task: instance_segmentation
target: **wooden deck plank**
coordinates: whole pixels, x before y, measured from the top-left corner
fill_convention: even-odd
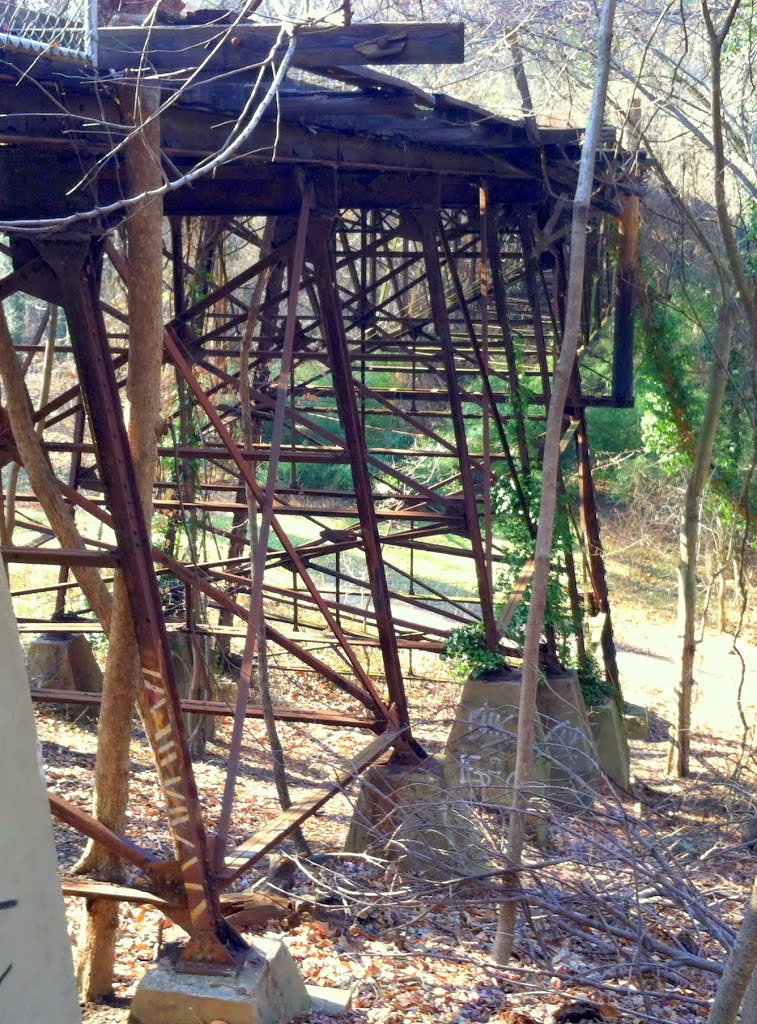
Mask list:
[[[393,745],[394,741],[401,735],[402,730],[383,733],[354,757],[347,767],[342,769],[333,780],[320,786],[306,797],[298,801],[267,824],[226,857],[223,881],[226,886],[242,874],[334,796],[342,790]]]
[[[376,725],[375,721],[323,710],[288,708],[274,708],[275,719],[285,722],[312,723],[359,729],[373,729]],[[32,702],[47,704],[62,704],[76,706],[95,706],[101,704],[102,694],[41,688],[31,690]],[[219,716],[231,716],[235,713],[233,706],[223,702],[188,699],[181,699],[181,711]],[[248,705],[245,711],[245,718],[263,719],[262,705]]]
[[[116,552],[96,551],[82,549],[38,548],[0,545],[0,555],[6,563],[34,564],[66,566],[84,566],[110,568],[115,568],[120,564]]]
[[[88,898],[105,899],[134,904],[149,904],[166,912],[182,905],[180,901],[173,902],[148,891],[127,886],[85,878],[76,878],[62,877],[61,882],[62,894]]]
[[[133,864],[142,870],[149,872],[160,861],[155,855],[125,837],[113,832],[106,826],[87,812],[66,800],[56,793],[48,792],[48,800],[53,816],[116,854],[128,862]]]
[[[98,66],[103,69],[120,71],[141,68],[148,78],[150,66],[159,73],[192,71],[201,61],[203,76],[235,72],[249,76],[258,74],[258,63],[267,59],[279,36],[280,26],[241,23],[206,25],[152,25],[147,27],[117,26],[101,27],[98,32]],[[356,23],[349,26],[299,26],[296,30],[296,44],[292,62],[295,67],[308,68],[336,65],[440,64],[461,63],[464,59],[464,32],[462,23],[398,22],[394,23]],[[279,60],[288,46],[286,36],[278,51]]]

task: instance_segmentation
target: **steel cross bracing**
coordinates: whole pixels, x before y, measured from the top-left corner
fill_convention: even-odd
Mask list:
[[[524,480],[535,461],[561,325],[562,238],[545,250],[535,223],[482,202],[480,211],[347,211],[311,214],[306,190],[299,221],[281,217],[269,233],[275,245],[264,253],[262,220],[174,223],[171,233],[175,314],[165,327],[166,363],[189,390],[194,410],[189,439],[180,409],[168,415],[173,445],[165,445],[154,505],[173,530],[174,545],[151,545],[139,509],[118,395],[124,382],[123,315],[100,300],[97,281],[129,274],[115,244],[57,242],[16,245],[16,263],[28,291],[64,308],[69,332],[57,355],[77,359],[79,386],[58,388],[35,414],[65,496],[87,520],[111,525],[116,544],[76,553],[35,547],[33,555],[61,568],[58,582],[42,586],[60,613],[82,603],[68,566],[77,560],[121,566],[129,578],[144,680],[139,708],[163,779],[177,859],[172,868],[54,796],[54,814],[117,852],[144,872],[145,899],[162,900],[193,935],[184,957],[191,969],[229,966],[244,944],[223,919],[219,893],[391,745],[405,757],[422,757],[403,683],[402,652],[439,650],[451,627],[481,620],[495,636],[498,628],[490,581],[504,553],[483,528],[490,511],[492,476],[508,475],[527,513]],[[233,639],[261,642],[255,624],[263,614],[266,641],[358,702],[363,714],[293,707],[277,709],[281,719],[374,729],[379,737],[333,781],[211,866],[203,821],[180,712],[195,707],[223,714],[222,704],[180,701],[172,675],[158,583],[166,573],[208,602],[206,620],[179,626],[210,636],[228,652]],[[578,370],[566,450],[576,432],[587,577],[596,609],[608,611]],[[176,542],[180,522],[227,545],[228,557],[190,564]],[[245,488],[249,488],[277,543],[258,543],[253,584],[248,551]],[[469,560],[476,587],[456,593],[433,575],[438,554]],[[257,442],[245,449],[239,430],[239,377],[247,373]],[[30,493],[18,492],[18,534],[47,536]],[[611,301],[601,274],[585,340],[600,329]],[[376,646],[383,660],[378,674],[366,672],[365,647]],[[352,486],[329,485],[322,473],[351,469]],[[238,723],[258,713],[244,692],[235,715]],[[44,346],[24,345],[28,379]],[[240,364],[240,331],[251,331],[249,365]],[[7,560],[33,559],[28,546],[3,548]],[[308,525],[309,540],[294,543],[292,517]],[[254,323],[250,296],[259,277],[262,300]],[[80,700],[38,690],[35,700]],[[482,450],[482,417],[486,416],[488,445]],[[527,402],[512,399],[527,381]],[[512,600],[498,626],[512,616]]]
[[[24,633],[98,630],[70,571],[78,563],[126,573],[143,676],[139,708],[166,801],[173,859],[113,832],[56,793],[50,796],[55,816],[117,853],[141,874],[132,889],[78,881],[71,891],[154,902],[191,933],[182,961],[189,970],[229,970],[247,954],[246,945],[224,918],[224,891],[386,751],[411,763],[426,756],[404,685],[414,652],[439,653],[452,628],[476,623],[515,660],[519,652],[506,633],[531,578],[526,564],[512,594],[494,599],[494,582],[509,553],[492,528],[496,487],[507,486],[533,535],[528,476],[538,467],[552,371],[560,345],[570,223],[567,204],[542,188],[544,161],[558,189],[575,180],[575,131],[546,135],[542,157],[523,146],[520,127],[444,97],[432,97],[378,73],[333,67],[321,72],[362,90],[314,98],[302,90],[281,97],[293,120],[261,125],[262,139],[278,134],[280,165],[256,154],[265,141],[213,179],[167,196],[164,363],[165,423],[151,525],[142,516],[121,410],[128,358],[124,291],[130,270],[116,233],[101,237],[108,223],[87,223],[76,237],[11,239],[12,269],[0,282],[3,300],[25,292],[62,311],[67,330],[53,333],[30,312],[16,345],[41,441],[87,545],[83,551],[52,547],[54,535],[27,484],[14,487],[12,524],[1,545],[18,601],[33,596],[42,612],[18,622]],[[625,321],[613,336],[615,230],[605,214],[615,201],[600,189],[589,241],[582,352],[565,421],[563,474],[579,481],[575,520],[583,546],[580,566],[565,558],[566,583],[578,615],[583,603],[606,618],[601,643],[610,680],[617,681],[585,415],[586,405],[627,402],[630,335]],[[281,721],[373,732],[372,741],[323,771],[322,785],[236,846],[231,841],[244,720],[263,715],[249,695],[254,662],[263,643],[281,665],[324,681],[324,700],[274,709]],[[67,191],[98,144],[83,133],[88,111],[118,121],[110,95],[75,94],[77,121],[66,117],[67,87],[58,85],[55,101],[38,98],[40,121],[28,111],[32,95],[22,80],[9,90],[0,171],[20,183],[34,179],[35,149],[11,144],[20,137],[33,142],[49,165],[49,192],[0,190],[0,216],[38,218],[81,208]],[[220,816],[209,816],[198,795],[183,714],[195,712],[233,717],[226,791]],[[236,703],[181,698],[169,649],[176,635],[206,639],[239,677]],[[174,162],[216,146],[215,116],[178,106],[163,116],[163,143]],[[381,120],[382,131],[335,130],[329,118],[364,111]],[[96,696],[35,690],[35,701],[98,704]],[[111,162],[97,180],[105,200],[119,180]],[[461,565],[461,583],[438,577],[438,559]],[[33,584],[15,582],[14,565],[37,565]],[[58,368],[48,389],[39,384],[46,356]],[[12,435],[0,428],[4,464],[14,458]],[[72,152],[59,148],[57,127],[63,128]],[[425,46],[420,28],[407,45]]]

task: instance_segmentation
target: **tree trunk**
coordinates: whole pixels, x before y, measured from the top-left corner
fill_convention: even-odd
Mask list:
[[[58,319],[58,307],[50,304],[47,309],[46,320],[48,327],[48,335],[45,348],[42,375],[42,379],[37,406],[38,410],[42,409],[47,403],[49,396],[54,358]],[[6,513],[5,534],[8,538],[8,543],[12,543],[12,537],[15,526],[15,503],[19,473],[21,466],[17,461],[12,467],[10,477],[6,491]],[[44,430],[44,420],[40,419],[36,424],[35,429],[37,436],[41,437]],[[24,376],[31,362],[33,353],[26,360],[23,372]]]
[[[750,1004],[749,995],[755,995],[757,984],[753,983],[754,972],[757,965],[757,880],[756,878],[742,925],[725,966],[725,970],[719,982],[707,1024],[735,1024],[740,1005],[743,1009],[742,1024],[752,1024],[756,1019],[754,1002]]]
[[[596,154],[605,106],[616,0],[605,0],[601,13],[597,48],[598,52],[593,97],[582,153],[573,207],[565,326],[549,404],[544,451],[541,502],[535,549],[531,597],[524,646],[512,812],[506,857],[514,869],[520,865],[524,842],[524,823],[533,773],[536,697],[539,678],[539,644],[543,629],[556,507],[561,434],[565,403],[569,392],[580,333],[587,231]],[[514,898],[518,888],[518,873],[514,870],[504,881],[506,899],[500,904],[493,957],[498,964],[507,964],[512,953],[517,906]]]
[[[757,303],[753,284],[737,239],[729,209],[726,181],[726,166],[722,85],[722,51],[739,5],[738,2],[731,4],[719,31],[714,24],[707,0],[701,0],[701,8],[709,39],[710,49],[710,106],[714,168],[714,182],[715,206],[721,237],[735,285],[736,296],[747,324],[751,342],[753,359],[757,361]]]
[[[128,434],[140,496],[148,525],[152,517],[152,490],[157,462],[157,444],[160,431],[160,383],[163,347],[162,282],[162,203],[153,201],[137,207],[126,220],[129,274],[128,299],[129,329],[129,362],[127,386]],[[120,572],[115,575],[113,593],[113,619],[98,728],[98,742],[92,814],[118,833],[125,830],[128,796],[131,723],[140,676],[138,656],[126,586]],[[86,903],[80,934],[77,967],[81,999],[89,1000],[111,994],[118,915],[117,902],[92,900]],[[134,125],[143,129],[127,146],[125,152],[130,192],[138,195],[161,184],[159,123],[156,118],[145,124],[160,102],[157,92],[143,87],[137,92],[124,90],[121,98],[124,108],[132,111]],[[90,843],[78,867],[105,881],[123,882],[123,864],[104,848]]]
[[[668,772],[681,779],[689,775],[691,713],[696,647],[697,572],[701,511],[727,379],[729,357],[735,317],[733,306],[729,304],[722,308],[719,315],[705,411],[696,447],[692,469],[688,480],[681,519],[678,573],[679,591],[679,622],[682,638],[681,667],[677,695],[676,722],[669,753]]]
[[[73,515],[63,499],[50,463],[42,449],[32,416],[32,408],[22,370],[16,354],[3,309],[0,303],[0,375],[3,381],[6,406],[18,453],[33,490],[62,548],[84,549],[86,545],[74,522]],[[104,630],[109,631],[111,619],[111,596],[100,576],[99,569],[74,565],[72,572]]]
[[[750,980],[746,988],[741,1007],[741,1013],[740,1024],[757,1024],[757,966],[753,968]]]

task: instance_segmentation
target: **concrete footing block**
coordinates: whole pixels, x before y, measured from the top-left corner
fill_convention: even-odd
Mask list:
[[[544,794],[552,801],[566,808],[577,810],[591,807],[599,784],[600,764],[577,674],[573,669],[560,672],[549,672],[538,688],[537,708],[545,737],[540,749],[548,764],[548,776]]]
[[[348,1012],[352,1007],[353,990],[311,985],[307,985],[306,989],[311,1000],[311,1011],[326,1015],[338,1015]]]
[[[372,766],[363,776],[345,848],[348,852],[366,852],[396,861],[402,871],[441,881],[450,881],[486,871],[485,847],[472,819],[466,794],[448,780],[445,761],[433,756],[425,759],[420,765],[409,767],[389,758]]]
[[[102,693],[103,675],[87,637],[75,634],[43,634],[30,643],[27,658],[27,670],[31,685],[35,688],[91,693]],[[68,721],[77,720],[96,721],[99,711],[93,707],[70,706],[57,712]]]
[[[650,727],[648,711],[644,706],[632,704],[626,702],[623,714],[623,722],[627,738],[631,740],[637,740],[648,741],[650,737]]]
[[[590,718],[592,730],[598,753],[600,765],[607,776],[614,784],[625,790],[630,786],[630,759],[628,741],[622,718],[614,700],[610,699],[603,704],[594,706],[590,710]]]
[[[464,684],[445,748],[448,777],[474,800],[508,809],[512,806],[512,785],[516,759],[518,720],[522,673],[507,669],[501,675],[482,678],[470,677]],[[534,791],[538,792],[547,775],[547,766],[538,754],[534,766]],[[535,726],[537,747],[544,737],[538,721]]]
[[[165,959],[149,970],[139,984],[132,1003],[129,1024],[210,1024],[221,1021],[225,1024],[279,1024],[311,1009],[311,999],[295,962],[284,943],[279,939],[257,938],[252,942],[257,956],[235,974],[211,976],[178,972],[171,960]]]

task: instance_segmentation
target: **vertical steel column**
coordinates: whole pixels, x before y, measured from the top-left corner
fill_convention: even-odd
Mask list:
[[[479,343],[472,318],[469,310],[465,290],[455,261],[455,257],[444,230],[441,220],[437,219],[438,238],[442,246],[445,262],[457,303],[458,308],[466,327],[474,359],[481,373],[483,393],[481,397],[482,410],[488,405],[495,420],[500,437],[501,444],[512,473],[516,473],[504,427],[495,399],[488,370],[482,354],[482,347]],[[488,310],[482,312],[481,330],[483,340],[485,331],[486,344],[488,345]],[[481,296],[486,290],[486,282],[480,280]]]
[[[296,234],[294,253],[289,267],[287,313],[279,368],[266,483],[261,509],[261,520],[252,555],[249,617],[227,758],[227,770],[216,836],[215,865],[220,874],[223,869],[227,840],[230,827],[245,724],[245,712],[249,697],[252,676],[258,661],[261,640],[265,642],[264,598],[263,586],[285,423],[286,399],[292,370],[298,301],[303,273],[307,230],[312,200],[312,188],[308,185],[303,196]],[[240,367],[240,373],[249,374],[248,367]]]
[[[361,353],[360,368],[360,381],[362,386],[360,397],[360,416],[363,430],[365,434],[366,408],[366,395],[364,389],[366,385],[366,370],[367,321],[370,311],[370,304],[374,298],[372,283],[375,279],[375,267],[376,255],[375,248],[371,255],[371,298],[369,303],[368,294],[368,218],[376,216],[363,209],[360,213],[360,272],[359,277],[360,291],[358,305],[360,320],[360,349]]]
[[[547,360],[547,351],[538,292],[538,285],[536,261],[531,230],[531,224],[527,212],[522,210],[520,221],[520,232],[523,254],[524,272],[527,296],[532,312],[535,340],[544,396],[545,408],[548,408],[551,392],[550,372]]]
[[[480,286],[481,344],[482,375],[484,386],[489,380],[489,263],[487,249],[487,228],[489,217],[487,190],[480,186],[479,191],[479,244],[478,275]],[[491,496],[492,482],[491,442],[490,433],[490,392],[485,386],[482,407],[483,423],[482,436],[483,458],[483,478],[485,554],[489,576],[489,586],[493,595],[493,525]],[[471,325],[471,341],[475,346],[475,335]],[[496,412],[496,403],[492,403],[491,408]]]
[[[610,609],[609,595],[602,552],[600,530],[596,507],[596,498],[591,467],[591,460],[584,408],[578,413],[579,425],[576,434],[580,511],[581,523],[585,538],[592,589],[597,611],[605,615],[601,636],[601,644],[607,679],[618,696],[621,692]]]
[[[466,301],[465,294],[455,263],[455,258],[444,232],[441,222],[437,220],[438,235],[444,250],[446,264],[456,296],[459,309],[465,323],[475,360],[481,374],[483,391],[482,404],[484,423],[488,425],[486,413],[487,406],[491,412],[496,425],[502,451],[529,531],[535,536],[529,509],[512,454],[501,415],[498,408],[491,382],[488,363],[484,359]],[[482,332],[486,326],[488,333],[488,318],[482,316]]]
[[[237,506],[233,512],[227,554],[227,558],[230,563],[243,555],[247,542],[247,520],[248,516],[245,502],[246,494],[243,484],[236,489],[234,500]],[[228,627],[232,625],[234,616],[231,609],[222,606],[219,613],[219,626]],[[226,658],[230,654],[231,638],[221,633],[215,640]]]
[[[418,215],[421,231],[432,316],[440,344],[443,363],[449,395],[450,409],[458,452],[463,498],[464,516],[475,565],[487,646],[493,651],[498,646],[498,635],[493,605],[493,596],[488,574],[477,505],[459,389],[439,255],[436,222],[433,213],[425,212]]]
[[[75,447],[72,452],[68,478],[69,486],[76,487],[81,466],[82,454],[79,447],[82,443],[84,437],[85,419],[83,406],[79,406],[74,414],[73,441]],[[65,610],[67,591],[62,585],[56,594],[55,613],[56,617],[62,615]],[[69,575],[69,567],[64,565],[59,569],[58,584],[68,583]],[[74,506],[70,506],[72,513]]]
[[[619,260],[616,289],[614,341],[612,375],[612,396],[614,404],[621,407],[633,406],[634,398],[633,375],[634,343],[634,315],[636,300],[638,265],[639,225],[639,196],[628,196],[625,200],[620,221]]]
[[[509,318],[507,294],[500,256],[500,249],[495,216],[489,215],[486,222],[486,251],[490,272],[498,324],[501,332],[504,345],[516,433],[522,473],[530,474],[530,462],[522,403],[520,399],[519,379],[513,339]]]
[[[167,802],[169,826],[175,846],[193,931],[180,960],[183,970],[216,973],[234,968],[249,955],[249,947],[222,916],[216,884],[210,869],[206,837],[181,712],[153,566],[149,528],[143,515],[99,298],[98,266],[93,244],[47,242],[38,246],[59,282],[61,304],[65,309],[84,402],[96,448],[99,469],[117,540],[120,563],[128,593],[143,677],[138,700],[145,728],[155,753],[158,775]]]
[[[365,436],[352,378],[350,355],[339,302],[336,265],[331,242],[331,219],[313,219],[311,238],[315,285],[319,302],[323,335],[328,353],[338,411],[351,464],[359,519],[388,691],[397,717],[396,725],[404,729],[400,744],[404,753],[423,754],[411,738],[409,715],[389,594],[371,488]]]

